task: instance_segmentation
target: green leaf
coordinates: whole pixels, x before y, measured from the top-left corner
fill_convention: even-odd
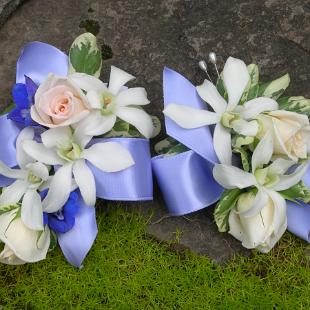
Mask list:
[[[259,73],[258,66],[255,64],[251,64],[247,66],[247,68],[250,78],[248,83],[240,100],[240,104],[243,104],[247,101],[256,97],[258,92],[258,86],[257,86],[259,78]]]
[[[238,135],[234,135],[232,141],[232,146],[237,149],[241,148],[243,146],[252,144],[254,141],[255,140],[254,137]]]
[[[176,140],[170,137],[168,137],[163,140],[159,142],[155,145],[155,152],[158,154],[167,156],[171,156],[185,152],[189,150],[188,148]]]
[[[244,171],[249,172],[250,170],[250,156],[248,152],[243,148],[239,147],[241,148],[234,148],[233,151],[235,153],[239,153],[240,155],[241,161],[243,168]]]
[[[304,114],[308,116],[309,118],[310,114],[310,99],[305,98],[302,96],[297,96],[293,97],[283,97],[279,99],[278,98],[279,109]]]
[[[50,242],[49,251],[53,251],[57,246],[58,242],[58,238],[56,233],[55,232],[51,230],[50,233]]]
[[[262,84],[260,84],[258,94],[259,97],[268,97],[277,100],[283,93],[289,85],[290,81],[290,77],[289,74],[286,74],[281,77],[273,81]]]
[[[296,200],[300,200],[306,203],[309,203],[310,201],[310,191],[308,187],[301,181],[295,185],[287,190],[282,191],[278,192],[286,199],[294,201]]]
[[[159,135],[161,130],[161,123],[158,117],[154,116],[151,116],[154,128],[154,129],[152,137],[153,138]]]
[[[101,52],[97,44],[96,38],[93,34],[89,33],[84,33],[75,39],[70,49],[69,54],[69,70],[70,74],[77,72],[89,74],[94,76],[98,78],[100,76],[102,65],[102,57]]]
[[[217,205],[214,212],[214,218],[220,232],[226,232],[229,228],[228,220],[230,212],[234,207],[238,198],[242,192],[242,190],[238,189],[233,189],[231,190],[225,190],[222,195],[220,200]]]
[[[225,88],[224,82],[223,79],[223,75],[221,72],[221,74],[217,81],[216,87],[221,96],[227,101],[228,101],[228,94]]]
[[[19,205],[2,205],[4,206],[0,206],[0,215],[1,215],[12,210],[19,208]]]
[[[11,104],[7,106],[4,110],[1,111],[0,115],[4,115],[12,111],[16,106],[14,103],[11,103]]]

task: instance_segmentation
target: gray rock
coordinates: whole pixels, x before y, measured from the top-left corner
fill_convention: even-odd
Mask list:
[[[19,5],[23,3],[26,0],[0,0],[0,26],[2,26],[13,12],[17,9]]]
[[[143,1],[109,0],[102,1],[72,0],[63,1],[30,0],[18,9],[0,30],[1,49],[0,54],[0,100],[2,107],[10,102],[10,90],[14,81],[16,60],[20,50],[25,43],[35,40],[47,42],[67,51],[74,38],[86,29],[98,33],[98,38],[104,48],[104,53],[106,60],[102,76],[105,81],[109,73],[109,66],[113,64],[137,76],[137,80],[132,84],[145,87],[153,104],[147,107],[149,112],[162,118],[162,70],[165,65],[180,72],[195,84],[201,83],[205,77],[196,64],[201,59],[206,59],[209,51],[215,51],[221,60],[218,66],[222,67],[226,58],[230,55],[243,59],[246,63],[255,62],[260,66],[261,80],[269,80],[289,71],[292,81],[287,95],[303,95],[309,98],[310,56],[309,28],[310,6],[305,0],[272,0],[261,1],[241,0],[222,1],[214,0],[147,0]],[[236,253],[249,253],[241,248],[240,244],[226,234],[218,233],[212,219],[211,209],[181,218],[169,217],[163,206],[158,189],[153,203],[136,203],[147,219],[151,211],[154,214],[148,225],[148,234],[160,241],[169,241],[188,248],[198,253],[207,255],[218,262],[224,262]],[[165,136],[164,130],[155,140],[153,144]]]

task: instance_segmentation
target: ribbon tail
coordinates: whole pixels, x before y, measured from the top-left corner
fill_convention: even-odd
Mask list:
[[[287,209],[288,229],[289,231],[299,237],[305,240],[310,243],[310,206],[307,204],[300,202],[301,206],[288,200],[287,205]]]
[[[20,132],[20,128],[16,125],[16,123],[7,118],[7,114],[0,116],[0,125],[1,139],[1,143],[0,160],[10,167],[13,167],[17,165],[16,158],[16,144],[15,146],[16,139]]]
[[[42,83],[47,77],[49,73],[53,73],[60,76],[67,76],[68,72],[68,58],[65,54],[55,47],[51,45],[45,43],[39,42],[31,42],[24,47],[17,62],[16,77],[16,83],[25,83],[25,75],[31,78],[38,85]]]
[[[204,208],[213,204],[218,201],[224,189],[214,180],[212,173],[213,165],[191,150],[174,156],[168,157],[159,156],[152,159],[152,161],[154,174],[156,175],[158,183],[169,211],[173,215],[184,215]]]
[[[83,261],[90,250],[96,238],[98,231],[96,220],[95,208],[84,205],[82,198],[80,198],[80,209],[75,219],[75,225],[71,230],[64,234],[58,234],[58,241],[64,255],[69,263],[75,266],[81,268]]]
[[[170,68],[165,68],[163,73],[164,95],[164,106],[173,103],[203,110],[207,110],[207,105],[200,98],[197,93],[195,86],[183,76]],[[217,163],[218,160],[213,147],[213,140],[209,126],[205,126],[193,129],[185,129],[176,124],[176,123],[167,117],[165,117],[165,122],[167,134],[180,142],[207,160],[212,163]]]

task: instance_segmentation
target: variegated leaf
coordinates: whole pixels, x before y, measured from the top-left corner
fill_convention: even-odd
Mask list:
[[[230,190],[225,190],[222,195],[220,200],[217,205],[214,211],[214,218],[220,232],[225,232],[229,229],[228,218],[229,220],[229,215],[231,211],[234,207],[238,198],[242,191],[239,189],[234,189]]]
[[[171,156],[188,151],[189,149],[185,146],[176,140],[170,137],[168,137],[163,140],[159,142],[155,145],[155,152],[158,154],[167,156]]]
[[[89,33],[84,33],[75,39],[70,49],[69,54],[69,72],[72,73],[78,72],[87,74],[92,75],[98,78],[100,76],[102,65],[102,57],[101,52],[97,44],[96,38],[93,34]]]
[[[279,108],[283,110],[304,114],[308,116],[310,116],[310,99],[305,98],[302,96],[297,96],[295,97],[285,97],[278,99]]]
[[[258,97],[268,97],[277,100],[283,93],[289,85],[290,81],[290,77],[289,74],[286,74],[281,77],[273,81],[262,84],[259,86]]]

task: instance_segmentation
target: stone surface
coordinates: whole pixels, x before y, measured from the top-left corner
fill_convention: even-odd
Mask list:
[[[197,62],[212,50],[220,56],[220,67],[229,55],[243,59],[246,63],[255,62],[260,66],[262,80],[268,80],[289,72],[293,82],[287,92],[288,95],[303,95],[310,98],[309,80],[310,74],[310,52],[309,31],[310,4],[306,0],[268,0],[264,1],[244,0],[221,1],[215,0],[158,0],[132,1],[98,0],[94,1],[80,0],[57,1],[39,0],[27,0],[12,16],[0,30],[1,49],[0,54],[0,101],[2,107],[10,102],[10,89],[14,81],[15,64],[20,50],[25,43],[34,40],[47,42],[67,51],[74,38],[86,29],[94,30],[104,48],[106,60],[102,76],[105,81],[108,77],[110,64],[118,66],[138,77],[132,85],[140,85],[146,88],[152,103],[147,108],[149,112],[162,118],[162,70],[165,65],[182,73],[195,84],[202,83],[204,76],[197,66]],[[180,248],[187,247],[198,253],[206,254],[217,261],[222,262],[228,259],[235,253],[245,253],[237,242],[225,234],[218,233],[212,221],[211,210],[207,210],[182,218],[168,218],[159,194],[157,190],[154,203],[135,203],[147,217],[153,212],[153,218],[149,220],[148,233],[160,241],[166,240],[177,242]],[[165,135],[163,130],[160,136],[155,139],[154,143]]]
[[[26,0],[0,0],[0,26],[2,26],[13,12],[17,9],[19,5],[23,3]]]

